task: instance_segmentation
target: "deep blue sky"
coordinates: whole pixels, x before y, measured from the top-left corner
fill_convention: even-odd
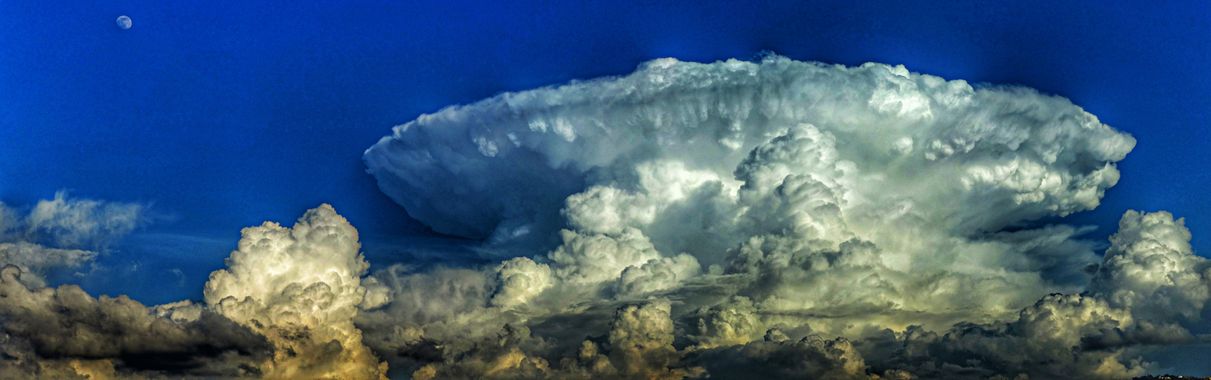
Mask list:
[[[200,295],[201,283],[234,246],[240,228],[266,220],[293,221],[302,211],[321,202],[331,202],[361,230],[372,263],[382,266],[412,247],[425,230],[379,192],[360,161],[362,151],[398,124],[450,104],[471,102],[501,92],[631,71],[638,63],[660,56],[699,61],[754,57],[767,50],[797,59],[852,64],[874,61],[905,64],[914,71],[977,82],[1021,84],[1070,98],[1114,127],[1137,136],[1139,145],[1120,166],[1123,176],[1099,210],[1069,218],[1076,223],[1100,225],[1099,240],[1112,231],[1124,209],[1166,209],[1188,218],[1197,248],[1206,256],[1211,233],[1211,204],[1202,192],[1211,186],[1211,160],[1204,152],[1211,140],[1211,2],[1012,1],[1001,5],[983,2],[760,2],[647,2],[621,7],[616,1],[482,2],[441,1],[261,2],[233,1],[59,1],[0,1],[0,201],[23,205],[67,188],[80,197],[152,203],[160,218],[101,259],[103,275],[83,280],[87,290],[130,294],[150,304]],[[122,13],[131,16],[135,27],[123,32],[113,22]]]

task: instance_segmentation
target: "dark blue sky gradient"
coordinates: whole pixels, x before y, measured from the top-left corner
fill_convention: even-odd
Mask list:
[[[1211,204],[1203,192],[1211,183],[1211,159],[1204,152],[1211,144],[1211,2],[1016,1],[997,4],[986,2],[759,2],[649,2],[624,7],[613,1],[485,2],[433,1],[278,2],[216,1],[104,1],[56,2],[23,0],[0,2],[0,199],[10,204],[26,204],[67,188],[80,197],[153,203],[158,219],[101,260],[103,275],[83,279],[86,290],[128,294],[150,303],[199,296],[206,276],[234,246],[240,228],[267,220],[288,222],[320,202],[330,202],[362,231],[368,255],[377,267],[437,243],[409,239],[427,232],[379,192],[360,161],[362,152],[396,125],[447,105],[470,102],[499,93],[593,77],[629,73],[639,62],[663,56],[698,61],[753,57],[767,50],[798,59],[854,64],[870,61],[906,64],[910,70],[977,82],[1021,84],[1070,98],[1111,125],[1134,135],[1140,143],[1120,166],[1124,177],[1098,210],[1067,218],[1075,223],[1100,225],[1095,239],[1110,234],[1124,209],[1169,210],[1188,219],[1198,250],[1206,256],[1211,232]],[[122,13],[131,16],[135,27],[123,32],[113,22]],[[417,253],[425,262],[468,259]]]

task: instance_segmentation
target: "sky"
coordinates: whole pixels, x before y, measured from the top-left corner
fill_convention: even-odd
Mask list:
[[[366,172],[359,154],[398,124],[449,105],[467,103],[499,93],[632,71],[642,61],[664,57],[706,62],[730,58],[751,59],[766,51],[798,59],[855,65],[870,61],[903,64],[914,71],[975,82],[1024,85],[1069,98],[1108,124],[1136,136],[1140,144],[1120,166],[1124,180],[1110,191],[1099,210],[1072,218],[1075,223],[1099,225],[1105,237],[1127,208],[1177,210],[1198,237],[1211,234],[1211,223],[1200,220],[1211,208],[1199,191],[1211,185],[1210,163],[1199,142],[1211,140],[1211,80],[1199,73],[1211,60],[1211,25],[1203,17],[1209,5],[1194,1],[1150,5],[1146,11],[1120,4],[1093,8],[1092,3],[938,4],[887,1],[857,8],[841,3],[732,5],[722,3],[676,2],[621,8],[609,2],[542,3],[448,2],[375,2],[280,5],[200,2],[171,3],[111,1],[63,7],[41,2],[5,2],[0,36],[7,46],[0,60],[1,141],[0,198],[11,204],[31,203],[64,188],[79,196],[153,204],[163,219],[140,230],[140,234],[166,234],[221,239],[203,253],[181,252],[165,260],[182,260],[182,270],[206,274],[220,265],[235,230],[267,220],[289,220],[300,210],[328,201],[341,209],[365,234],[367,250],[398,251],[395,237],[427,233],[381,193]],[[115,27],[115,17],[129,14],[136,26],[125,31]],[[157,293],[152,285],[144,297],[158,302],[181,296]],[[119,290],[99,284],[97,290]]]
[[[40,1],[0,1],[0,201],[23,210],[64,190],[69,197],[142,205],[142,220],[120,239],[105,242],[89,272],[50,277],[52,283],[79,283],[89,294],[125,294],[149,306],[188,298],[200,303],[211,272],[225,267],[242,229],[269,220],[287,224],[309,209],[328,202],[358,230],[371,271],[400,263],[419,269],[439,265],[467,266],[501,261],[474,248],[476,240],[412,218],[392,197],[409,197],[416,192],[380,187],[364,153],[397,126],[452,105],[470,104],[495,95],[601,77],[628,75],[649,60],[671,57],[684,62],[751,61],[773,54],[793,60],[857,66],[869,61],[905,66],[909,71],[978,84],[1022,86],[1066,98],[1107,125],[1135,138],[1134,149],[1116,164],[1121,177],[1094,209],[1064,217],[1040,214],[1041,222],[1017,221],[1032,226],[1054,223],[1097,226],[1085,235],[1100,256],[1125,210],[1167,211],[1185,219],[1196,255],[1211,253],[1211,203],[1202,194],[1211,184],[1211,159],[1203,152],[1211,138],[1211,79],[1204,72],[1211,60],[1211,4],[1192,0],[1155,3],[1076,1],[955,2],[889,1],[738,2],[670,1],[623,5],[613,1],[537,2],[414,1],[296,2],[180,1],[79,1],[68,6]],[[129,15],[134,25],[125,31],[114,24],[119,15]],[[447,183],[436,181],[422,193],[443,191]]]

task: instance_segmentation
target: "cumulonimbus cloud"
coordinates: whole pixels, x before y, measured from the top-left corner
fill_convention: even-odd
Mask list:
[[[377,274],[395,297],[385,308],[359,316],[373,347],[399,370],[415,367],[419,375],[541,376],[567,378],[635,375],[634,363],[615,354],[616,311],[651,304],[668,304],[673,336],[666,359],[644,362],[650,372],[686,376],[762,373],[772,376],[845,377],[979,377],[995,375],[1127,377],[1144,373],[1143,347],[1195,342],[1208,295],[1207,261],[1191,253],[1183,222],[1167,213],[1128,212],[1104,259],[1094,252],[1095,243],[1079,238],[1086,229],[1064,225],[1031,225],[1031,221],[1092,209],[1120,178],[1116,167],[1136,142],[1065,99],[1018,87],[969,85],[878,63],[849,67],[770,57],[757,62],[729,61],[704,64],[665,59],[648,62],[632,74],[507,94],[422,116],[400,126],[365,152],[364,159],[383,191],[436,231],[484,240],[485,245],[521,255],[489,268],[411,273],[401,266]],[[501,336],[504,347],[484,351],[482,340]],[[605,360],[593,365],[594,352],[604,352]]]

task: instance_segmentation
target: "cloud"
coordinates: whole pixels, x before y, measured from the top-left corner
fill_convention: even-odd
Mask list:
[[[1185,226],[1183,219],[1175,219],[1169,212],[1143,213],[1131,210],[1127,212],[1120,221],[1118,233],[1111,237],[1111,247],[1106,252],[1104,262],[1100,267],[1090,288],[1091,292],[1105,298],[1114,306],[1135,310],[1151,319],[1168,320],[1175,318],[1192,319],[1197,318],[1211,296],[1211,289],[1207,285],[1211,280],[1211,262],[1194,254],[1190,244],[1191,234]]]
[[[19,241],[12,243],[0,243],[0,262],[18,266],[37,273],[44,273],[49,270],[57,268],[71,268],[78,267],[93,260],[96,256],[96,252],[74,249],[64,249],[50,248],[27,242]]]
[[[304,214],[293,227],[285,227],[273,222],[244,229],[237,248],[227,260],[227,269],[212,272],[204,293],[207,305],[216,312],[265,336],[276,347],[273,360],[262,367],[268,378],[333,378],[352,379],[385,378],[386,364],[380,363],[363,343],[361,331],[352,324],[361,304],[367,300],[367,288],[361,284],[361,277],[369,266],[361,254],[357,230],[326,203]],[[369,303],[382,305],[381,291]]]
[[[678,356],[673,344],[675,339],[673,322],[670,318],[671,306],[667,301],[657,300],[646,304],[625,306],[618,311],[608,337],[610,349],[610,357],[620,375],[629,378],[668,379],[680,379],[702,371],[697,368],[677,368]]]
[[[42,286],[44,275],[57,270],[78,268],[92,262],[100,251],[104,251],[109,245],[124,237],[147,221],[146,206],[135,203],[119,203],[69,197],[65,191],[59,191],[51,200],[39,200],[25,216],[19,211],[0,202],[0,264],[15,265],[30,273],[20,276],[25,283],[35,286]]]
[[[124,296],[94,298],[76,286],[66,285],[56,288],[29,288],[22,279],[28,272],[17,266],[7,265],[0,272],[0,319],[3,323],[5,359],[0,365],[0,377],[39,377],[82,376],[92,372],[109,375],[100,378],[134,374],[168,376],[243,376],[256,374],[250,367],[267,354],[269,348],[263,338],[209,311],[198,309],[188,303],[160,307],[154,311]],[[174,317],[180,313],[190,314],[188,318]]]
[[[971,377],[999,375],[1121,377],[1143,373],[1150,367],[1139,358],[1148,348],[1195,342],[1208,296],[1207,263],[1190,251],[1184,227],[1165,213],[1128,213],[1104,258],[1082,236],[1088,228],[1033,223],[1097,207],[1104,192],[1120,180],[1116,166],[1136,142],[1063,98],[1020,87],[973,85],[874,63],[849,68],[771,56],[757,62],[729,61],[704,64],[662,59],[643,64],[634,73],[496,96],[473,104],[449,107],[399,126],[364,153],[364,161],[381,188],[414,217],[439,232],[481,239],[486,248],[521,256],[478,268],[413,272],[390,270],[374,274],[398,296],[381,310],[358,318],[370,336],[397,336],[372,345],[396,368],[432,377],[447,373],[509,377],[496,368],[526,369],[525,376],[572,377],[596,369],[627,377],[613,331],[630,305],[667,300],[671,340],[661,359],[644,358],[644,368],[682,368],[673,376],[747,374],[838,378]],[[483,341],[503,342],[500,331],[525,331],[486,351]],[[663,340],[642,347],[667,347]]]
[[[26,218],[26,233],[36,239],[58,246],[74,247],[97,246],[104,246],[129,233],[144,222],[147,214],[146,206],[135,203],[121,203],[105,202],[87,199],[69,199],[66,192],[59,191],[52,200],[44,200],[37,202]]]
[[[970,230],[995,229],[1018,220],[1084,210],[1096,206],[1102,192],[1119,179],[1113,164],[1133,147],[1134,139],[1111,129],[1063,98],[1042,95],[1028,89],[1001,87],[974,88],[967,83],[912,73],[901,66],[871,64],[850,68],[771,57],[759,62],[729,61],[705,65],[666,59],[648,62],[633,74],[497,96],[471,105],[451,107],[400,126],[365,152],[365,161],[383,190],[415,217],[441,232],[473,237],[505,237],[524,227],[536,234],[557,230],[565,199],[595,185],[611,186],[628,194],[665,200],[652,206],[670,206],[702,184],[737,185],[732,174],[750,153],[771,170],[766,177],[748,179],[749,187],[776,186],[792,171],[810,171],[815,178],[844,185],[852,200],[908,206],[923,203],[918,216]],[[646,181],[643,167],[682,167]],[[753,150],[790,129],[792,133],[769,147]],[[878,191],[897,186],[896,192]]]

